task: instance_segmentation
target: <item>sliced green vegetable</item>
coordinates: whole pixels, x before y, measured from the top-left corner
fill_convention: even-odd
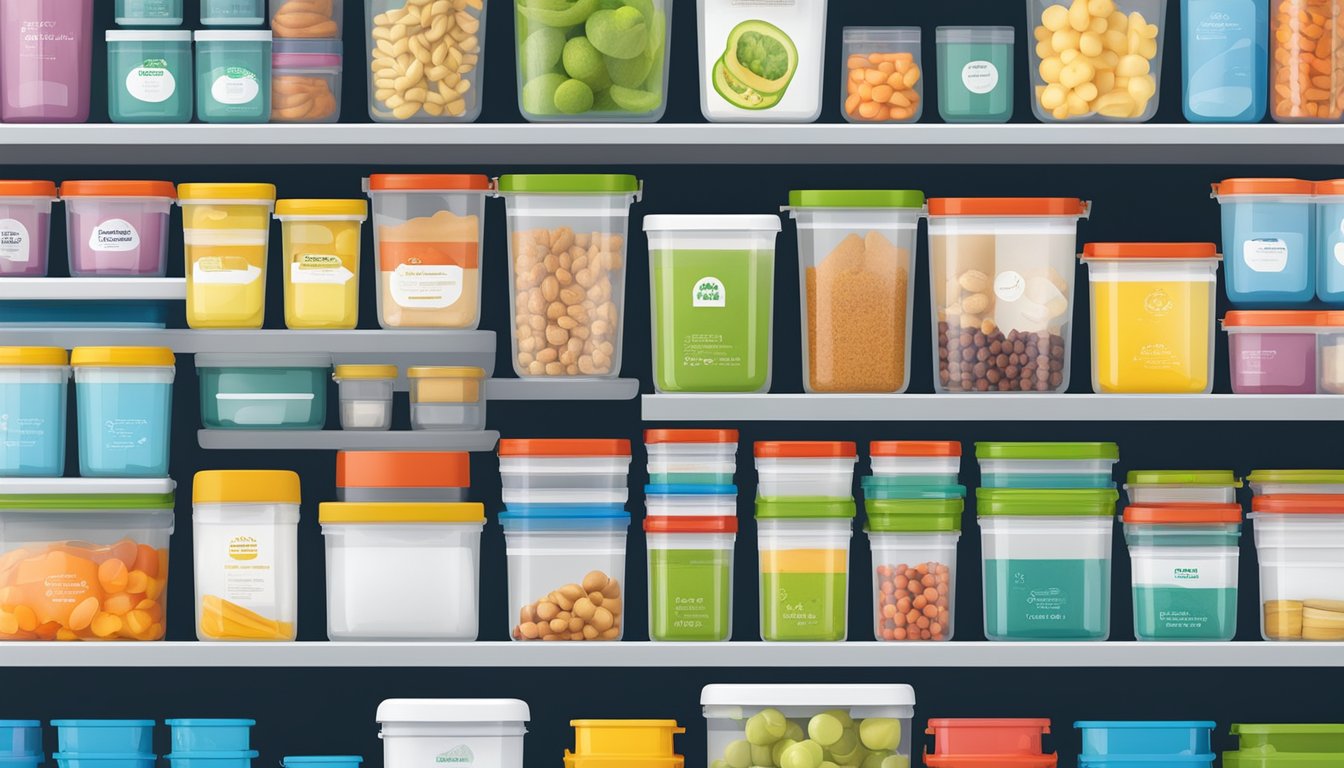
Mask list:
[[[599,10],[589,16],[585,24],[585,34],[594,47],[604,54],[619,59],[630,59],[639,56],[645,52],[649,41],[648,30],[644,14],[632,7],[627,6],[612,10]]]
[[[529,113],[541,115],[557,114],[558,110],[556,106],[556,93],[559,87],[569,80],[564,74],[551,72],[543,74],[528,81],[523,87],[521,97],[523,109]]]
[[[663,103],[661,93],[633,89],[613,84],[608,92],[611,98],[620,108],[633,113],[646,113],[654,110]]]
[[[584,23],[598,8],[598,0],[517,0],[517,9],[530,22],[550,27],[564,28]]]

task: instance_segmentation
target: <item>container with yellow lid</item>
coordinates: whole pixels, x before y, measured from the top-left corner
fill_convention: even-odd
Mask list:
[[[59,477],[64,474],[68,376],[68,355],[64,349],[48,347],[0,347],[0,418],[4,439],[0,439],[0,477]]]
[[[361,230],[367,215],[367,202],[362,199],[283,199],[276,203],[275,218],[281,222],[286,326],[292,329],[353,329],[357,326]]]
[[[159,347],[78,347],[73,350],[70,359],[76,387],[80,472],[84,477],[168,477],[172,388],[175,375],[175,356],[170,349]]]
[[[486,520],[482,503],[364,503],[330,502],[320,504],[319,517],[326,545],[328,616],[328,635],[331,640],[443,640],[472,641],[477,639],[479,620],[478,592],[480,535]]]
[[[413,429],[440,430],[483,430],[485,423],[485,402],[483,384],[488,375],[483,369],[475,367],[431,366],[410,367],[407,372],[411,390],[411,417]]]
[[[340,415],[342,430],[387,430],[391,428],[393,411],[393,394],[398,372],[396,365],[337,365],[332,378],[338,385],[340,400]]]
[[[295,472],[279,470],[209,470],[196,473],[193,484],[193,558],[195,566],[197,633],[198,640],[263,641],[290,641],[296,638],[299,506],[301,497],[299,476]]]
[[[275,185],[260,183],[187,183],[178,186],[178,204],[182,206],[186,265],[188,325],[193,328],[260,328],[264,322],[266,265],[271,213],[275,203]]]

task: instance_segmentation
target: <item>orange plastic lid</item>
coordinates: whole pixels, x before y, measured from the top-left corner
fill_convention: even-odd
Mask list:
[[[754,455],[758,458],[857,458],[857,447],[855,442],[849,441],[759,441],[754,444]]]
[[[935,216],[1084,216],[1087,211],[1087,203],[1077,198],[986,197],[982,198],[932,198],[928,200],[929,214]]]
[[[1148,524],[1195,524],[1238,523],[1242,522],[1242,506],[1235,503],[1165,503],[1161,504],[1133,505],[1125,507],[1122,518],[1125,523]]]
[[[1224,327],[1291,327],[1331,325],[1331,314],[1344,315],[1344,313],[1337,313],[1315,310],[1241,310],[1227,312],[1223,320]]]
[[[0,180],[0,197],[46,197],[55,198],[57,194],[57,188],[55,183],[50,181],[24,180]]]
[[[646,444],[679,443],[736,443],[739,439],[739,431],[732,429],[649,429],[644,432],[644,440]]]
[[[1344,196],[1344,179],[1337,179],[1333,180],[1321,181],[1315,183],[1314,188],[1314,194],[1321,196]]]
[[[491,181],[488,176],[473,174],[372,174],[369,178],[369,191],[437,191],[444,190],[487,191],[491,189]]]
[[[401,488],[451,487],[470,487],[469,453],[461,452],[404,451],[338,451],[336,462],[336,486],[341,487]]]
[[[1212,185],[1214,195],[1312,195],[1316,185],[1309,181],[1289,178],[1232,178]]]
[[[1303,494],[1301,495],[1279,495],[1257,496],[1252,499],[1252,512],[1282,514],[1325,514],[1344,515],[1344,495],[1332,494]]]
[[[679,516],[647,516],[643,525],[646,533],[736,533],[738,529],[738,519],[734,516],[704,516],[683,515]]]
[[[535,456],[552,457],[575,456],[631,456],[631,442],[626,439],[506,439],[498,441],[498,456]]]
[[[111,180],[86,180],[84,181],[65,181],[60,186],[59,192],[62,197],[145,197],[166,198],[172,200],[177,198],[176,189],[173,183],[165,181]]]
[[[955,755],[947,756],[925,753],[924,764],[930,768],[1055,768],[1058,763],[1058,754],[1044,755]]]
[[[1083,255],[1085,259],[1102,260],[1141,259],[1218,259],[1217,247],[1212,243],[1112,243],[1090,243],[1085,245]]]
[[[962,444],[958,441],[871,441],[869,451],[871,456],[896,457],[960,457],[962,453]]]

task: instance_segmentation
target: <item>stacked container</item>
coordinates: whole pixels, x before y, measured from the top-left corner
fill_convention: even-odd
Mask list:
[[[1217,725],[1211,721],[1080,721],[1073,726],[1081,731],[1082,751],[1078,760],[1079,768],[1108,768],[1142,766],[1160,766],[1164,768],[1211,768],[1215,759],[1211,743],[1211,731]]]
[[[40,720],[0,720],[0,765],[4,765],[8,768],[37,768],[45,757],[42,744],[42,729]]]
[[[564,768],[611,768],[615,766],[630,766],[634,768],[682,768],[686,762],[684,756],[675,753],[674,737],[686,732],[675,720],[572,720],[570,724],[575,730],[575,748],[573,752],[566,750],[564,756]]]
[[[524,737],[530,713],[527,703],[516,699],[390,699],[379,703],[375,718],[381,727],[379,735],[383,743],[383,764],[387,766],[425,765],[448,763],[477,764],[502,768],[524,768]]]
[[[1119,461],[1118,445],[1110,442],[980,442],[975,445],[981,473],[981,484],[984,488],[1077,489],[1109,489],[1115,486],[1112,475],[1114,465]]]
[[[1336,492],[1260,495],[1265,490],[1252,473],[1252,486],[1258,494],[1253,498],[1251,515],[1260,571],[1260,593],[1262,602],[1261,633],[1265,640],[1306,641],[1344,641],[1344,496]]]
[[[1222,206],[1222,243],[1227,262],[1226,267],[1227,294],[1232,303],[1255,306],[1304,304],[1316,296],[1317,258],[1315,235],[1314,186],[1312,182],[1285,178],[1232,178],[1213,185],[1213,196]]]
[[[175,357],[170,349],[154,347],[81,347],[72,350],[71,361],[75,381],[80,465],[80,474],[85,477],[168,477],[173,382],[175,375]]]
[[[1344,470],[1294,469],[1286,470],[1254,470],[1246,478],[1248,484],[1255,496],[1287,496],[1333,494],[1344,494]]]
[[[109,766],[120,768],[154,768],[156,759],[153,746],[154,720],[53,720],[52,725],[57,729],[58,751],[51,756],[61,768],[83,768]]]
[[[49,347],[0,347],[0,414],[5,414],[6,438],[0,441],[0,477],[62,477],[65,470],[67,395],[70,372],[68,355],[64,349]]]
[[[1242,482],[1231,470],[1135,470],[1128,473],[1124,488],[1130,504],[1161,504],[1176,503],[1231,504],[1236,502],[1237,491],[1242,487]]]
[[[1016,768],[1054,768],[1058,763],[1058,754],[1043,752],[1043,737],[1051,733],[1049,719],[1014,718],[931,718],[924,733],[934,737],[934,750],[923,754],[924,764],[930,768],[985,768],[989,766],[1012,766]]]
[[[256,720],[246,719],[170,719],[165,722],[171,729],[172,751],[167,757],[172,768],[250,768],[252,761],[258,757],[258,751],[251,749],[250,736]]]
[[[650,484],[658,486],[682,485],[701,486],[721,486],[733,484],[739,435],[738,430],[708,429],[701,430],[685,429],[657,430],[645,430],[645,442],[648,459],[647,466]],[[675,503],[675,499],[667,499],[671,503]],[[676,514],[674,511],[661,514]]]
[[[340,121],[340,114],[343,64],[341,39],[283,39],[278,32],[272,46],[271,71],[272,106],[271,121],[289,123],[332,123]]]
[[[1257,310],[1253,311],[1228,311],[1223,320],[1223,328],[1228,333],[1232,392],[1239,394],[1283,394],[1344,393],[1344,313],[1333,311],[1301,310]]]
[[[1135,635],[1138,640],[1229,641],[1236,635],[1238,571],[1242,510],[1238,503],[1165,502],[1149,504],[1132,503],[1123,512],[1124,532],[1131,556]]]
[[[1331,768],[1344,762],[1344,724],[1231,724],[1231,734],[1239,739],[1239,750],[1223,752],[1223,768]]]

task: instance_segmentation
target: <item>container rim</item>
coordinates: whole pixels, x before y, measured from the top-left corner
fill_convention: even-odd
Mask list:
[[[736,444],[739,440],[739,431],[735,429],[647,429],[644,434],[645,444],[688,443],[721,444]]]
[[[806,706],[821,709],[840,707],[915,706],[916,702],[914,687],[904,684],[710,684],[702,688],[701,706]]]

